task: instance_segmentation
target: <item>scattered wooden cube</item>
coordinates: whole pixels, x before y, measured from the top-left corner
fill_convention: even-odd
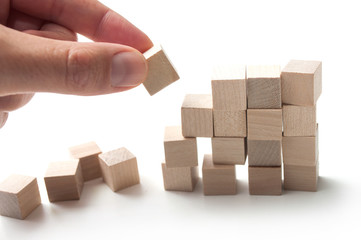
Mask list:
[[[120,190],[134,185],[139,184],[140,180],[138,171],[137,160],[136,158],[130,151],[123,147],[115,150],[100,154],[99,157],[101,170],[103,175],[103,178],[107,185],[115,192]]]
[[[277,140],[252,140],[248,139],[247,149],[248,151],[248,162],[249,166],[281,166],[282,162],[281,153],[281,146],[282,142],[281,139]]]
[[[213,124],[212,101],[212,96],[209,94],[187,94],[184,99],[181,111],[182,119],[182,132],[183,136],[188,137],[213,137]]]
[[[307,166],[301,165],[284,164],[284,188],[287,190],[310,191],[317,191],[317,187],[319,171],[319,163],[318,160],[316,164]]]
[[[213,138],[212,139],[212,151],[213,163],[216,164],[229,164],[234,165],[236,164],[243,165],[245,164],[246,158],[247,153],[246,148],[245,138],[231,138],[215,137]]]
[[[284,136],[316,136],[316,105],[312,106],[305,106],[287,105],[283,105],[283,126]]]
[[[214,136],[219,137],[246,137],[247,135],[247,124],[246,111],[244,110],[235,111],[225,110],[213,110],[214,132]]]
[[[247,66],[247,85],[248,107],[250,109],[276,109],[281,108],[281,85],[280,72],[281,74],[280,66],[276,65],[260,65],[256,66]]]
[[[199,178],[198,167],[175,167],[171,168],[167,167],[165,163],[162,163],[162,168],[164,184],[164,189],[170,191],[189,191],[189,192],[193,191],[197,183]]]
[[[0,185],[0,215],[6,216],[19,219],[24,219],[34,210],[41,204],[41,200],[37,182],[37,179],[33,177],[13,174],[3,181]]]
[[[252,195],[282,195],[282,171],[281,167],[259,167],[249,166],[249,193]]]
[[[253,140],[274,140],[281,139],[282,135],[282,109],[247,109],[247,119],[248,131],[247,138]]]
[[[207,155],[207,153],[204,157],[202,170],[203,186],[204,195],[233,195],[237,193],[236,173],[234,165],[222,165],[214,164],[212,159],[212,155]]]
[[[322,90],[322,62],[318,61],[313,61],[291,60],[284,68],[281,73],[282,95],[282,102],[286,104],[309,106],[316,105],[317,100],[321,94]]]
[[[74,160],[54,162],[50,163],[47,169],[44,179],[48,195],[49,201],[52,202],[72,200],[79,200],[82,191],[83,185],[83,180],[81,168],[80,164],[78,159]]]

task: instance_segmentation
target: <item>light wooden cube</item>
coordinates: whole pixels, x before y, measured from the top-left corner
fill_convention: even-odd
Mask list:
[[[49,201],[52,202],[72,200],[79,200],[82,191],[83,185],[83,180],[81,168],[80,164],[78,159],[74,160],[54,162],[50,163],[47,169],[44,179],[48,195]]]
[[[184,99],[181,111],[182,119],[182,132],[183,136],[188,137],[213,137],[213,124],[212,101],[212,96],[209,94],[187,94]]]
[[[123,147],[115,150],[100,154],[99,157],[101,170],[103,175],[103,178],[107,185],[115,192],[137,184],[139,184],[140,180],[138,171],[137,160],[135,156],[127,149]]]
[[[198,162],[197,143],[196,138],[185,138],[182,134],[182,130],[181,126],[170,126],[165,128],[164,141],[165,160],[168,167],[191,167],[198,166]]]
[[[253,140],[276,140],[282,138],[282,109],[247,109],[247,123],[248,131],[247,138]]]
[[[246,137],[247,135],[247,124],[246,111],[244,110],[235,111],[223,110],[213,110],[214,132],[214,136],[219,137]]]
[[[305,106],[287,105],[283,105],[283,126],[284,136],[316,136],[316,105],[312,106]]]
[[[291,60],[284,68],[281,73],[282,95],[282,102],[286,104],[298,105],[307,106],[311,106],[315,105],[322,91],[322,62],[318,61]]]
[[[212,85],[213,107],[214,110],[227,110],[234,111],[245,110],[247,109],[246,80],[246,67],[243,65],[226,65],[222,66],[217,66],[213,68],[212,79]]]
[[[37,182],[37,179],[33,177],[14,174],[3,181],[0,185],[0,215],[6,216],[19,219],[24,219],[34,210],[41,204],[41,200]]]
[[[282,171],[281,167],[259,167],[249,166],[249,193],[252,195],[282,195]]]
[[[235,195],[237,192],[236,173],[234,165],[224,165],[214,164],[212,159],[212,155],[206,154],[204,157],[202,170],[203,188],[204,195]]]
[[[281,78],[280,80],[281,69],[279,65],[258,65],[256,66],[247,66],[247,85],[248,107],[250,109],[277,109],[281,108]]]
[[[302,165],[298,165],[284,164],[284,187],[286,190],[309,191],[317,191],[318,178],[319,174],[319,162],[317,161],[318,162],[314,165],[306,166]]]
[[[171,168],[167,167],[165,163],[162,163],[162,169],[164,185],[164,189],[170,191],[184,191],[189,192],[193,191],[198,181],[199,177],[198,167],[177,167]]]
[[[179,76],[169,59],[160,45],[156,45],[144,53],[144,57],[146,58],[148,65],[148,74],[146,79],[143,84],[150,95],[153,95],[169,85],[179,79]]]
[[[282,163],[281,152],[282,139],[276,140],[252,140],[248,139],[247,149],[248,151],[248,162],[249,166],[281,166]]]
[[[98,146],[95,142],[90,142],[88,143],[87,143],[71,147],[69,149],[71,156],[75,159],[79,159],[82,171],[82,173],[84,181],[87,181],[92,180],[98,178],[102,176],[101,173],[100,169],[98,156],[101,152],[100,148]]]
[[[246,160],[246,155],[247,155],[245,138],[229,138],[215,137],[213,138],[212,139],[212,155],[214,164],[227,164],[236,165],[234,164],[244,165]]]

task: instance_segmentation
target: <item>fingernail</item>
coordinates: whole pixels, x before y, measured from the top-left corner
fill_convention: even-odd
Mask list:
[[[123,52],[117,54],[113,56],[112,62],[111,79],[111,85],[114,87],[133,87],[138,85],[144,81],[146,77],[147,71],[147,67],[146,62],[142,54],[137,52]]]

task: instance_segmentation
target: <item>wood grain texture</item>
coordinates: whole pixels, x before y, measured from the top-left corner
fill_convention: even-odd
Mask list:
[[[164,185],[164,189],[168,191],[179,191],[192,192],[194,189],[197,183],[199,178],[199,174],[198,167],[177,167],[171,168],[167,167],[165,163],[162,163],[162,169]]]
[[[315,105],[318,99],[322,92],[322,62],[318,61],[291,60],[283,69],[281,74],[282,96],[282,102],[286,104],[298,105],[307,106],[311,106]]]
[[[282,171],[281,167],[255,167],[249,166],[249,193],[252,195],[282,195]]]
[[[126,188],[140,183],[140,181],[136,157],[127,149],[123,147],[118,149],[103,153],[99,155],[100,165],[104,180],[109,187],[115,192]]]
[[[282,109],[247,109],[247,123],[248,131],[247,138],[253,140],[277,140],[282,138]]]
[[[247,66],[247,93],[248,109],[277,109],[281,108],[281,81],[280,77],[281,69],[279,65],[257,65],[253,66]]]
[[[316,136],[316,105],[312,106],[305,106],[287,105],[283,105],[283,136]]]
[[[36,178],[28,176],[13,174],[6,179],[0,183],[0,215],[20,219],[24,219],[31,213],[41,204],[41,200],[38,186]]]
[[[148,64],[148,74],[146,80],[142,83],[151,96],[155,94],[172,83],[178,80],[179,76],[171,62],[166,54],[160,45],[156,45],[150,49],[143,54],[146,59]]]
[[[248,139],[248,145],[247,143],[248,151],[248,162],[249,166],[281,166],[282,163],[281,152],[282,139],[276,140],[252,140]]]
[[[246,137],[247,135],[247,122],[246,111],[242,110],[237,111],[221,110],[213,110],[214,132],[214,136],[219,137]]]
[[[215,137],[213,138],[212,139],[212,151],[213,163],[216,164],[228,164],[233,165],[237,164],[240,165],[244,165],[246,160],[247,153],[246,144],[245,138],[229,138]]]
[[[319,172],[319,162],[317,161],[315,165],[305,166],[300,165],[284,164],[284,187],[286,190],[309,191],[317,191],[318,180]]]

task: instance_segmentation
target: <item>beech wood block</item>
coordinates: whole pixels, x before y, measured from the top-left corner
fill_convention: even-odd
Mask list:
[[[282,138],[282,109],[247,109],[247,123],[248,131],[247,138],[253,140],[277,140]]]
[[[305,106],[287,105],[283,105],[283,136],[316,136],[316,105],[312,106]]]
[[[3,181],[0,185],[0,215],[20,219],[24,219],[34,210],[41,204],[41,200],[37,182],[37,179],[33,177],[14,174]]]
[[[81,168],[78,158],[74,160],[54,162],[50,163],[47,169],[44,179],[48,195],[49,201],[52,202],[72,200],[79,200],[82,191],[83,185],[83,180]]]
[[[82,173],[84,181],[87,181],[95,179],[101,177],[101,173],[100,169],[98,156],[101,152],[100,148],[98,146],[95,142],[91,142],[87,143],[71,147],[69,149],[71,156],[75,159],[79,159],[82,171]]]
[[[281,69],[279,65],[258,65],[256,66],[247,66],[247,85],[248,107],[250,109],[277,109],[281,108],[281,78],[280,80]]]
[[[282,195],[282,171],[281,167],[259,167],[249,166],[249,193],[252,195]]]
[[[219,137],[246,137],[247,135],[247,124],[246,111],[244,110],[233,111],[227,110],[213,110],[214,132],[214,136]]]
[[[170,191],[184,191],[189,192],[193,191],[198,181],[199,177],[198,167],[177,167],[171,168],[167,167],[165,163],[162,163],[162,168],[164,185],[164,189]]]
[[[298,105],[307,106],[311,106],[315,105],[322,91],[322,62],[318,61],[291,60],[283,69],[281,74],[282,94],[282,102],[286,104]]]
[[[115,192],[123,189],[140,183],[139,173],[138,172],[137,159],[130,151],[123,147],[115,150],[100,154],[99,157],[101,170],[103,175],[103,178],[107,185]]]
[[[187,94],[184,99],[181,111],[182,121],[182,132],[183,136],[188,137],[213,137],[213,124],[212,101],[212,95],[208,94]]]
[[[216,164],[227,164],[236,165],[234,164],[244,165],[246,160],[246,155],[247,155],[245,138],[229,138],[216,137],[212,138],[212,151],[213,163]]]
[[[248,145],[247,143],[248,151],[248,162],[249,166],[281,166],[282,162],[281,153],[281,147],[282,141],[281,139],[277,140],[252,140],[248,139]]]
[[[284,164],[284,188],[287,190],[310,191],[317,191],[317,187],[319,172],[319,163],[317,160],[317,164],[308,166],[298,165]]]
[[[179,76],[166,54],[160,45],[156,45],[144,53],[144,56],[147,61],[148,65],[148,74],[146,79],[143,84],[150,95],[153,95],[169,85],[179,79]]]
[[[212,87],[213,105],[213,109],[218,110],[229,110],[234,111],[245,110],[247,109],[246,80],[246,69],[245,65],[225,65],[223,66],[217,66],[213,68],[212,79]]]
[[[212,159],[212,155],[206,154],[204,157],[202,171],[203,187],[204,195],[235,195],[237,192],[236,173],[234,165],[226,165],[214,164]]]

